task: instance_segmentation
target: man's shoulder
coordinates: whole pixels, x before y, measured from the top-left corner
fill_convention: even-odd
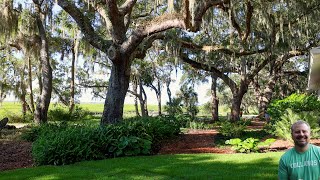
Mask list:
[[[291,148],[287,150],[281,157],[281,159],[285,159],[285,158],[289,157],[293,156],[291,155],[297,152],[293,149],[295,148]]]
[[[312,144],[310,144],[310,145],[314,152],[315,151],[319,153],[320,153],[320,147]]]

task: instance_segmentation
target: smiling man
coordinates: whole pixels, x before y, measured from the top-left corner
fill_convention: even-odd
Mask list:
[[[309,144],[310,138],[310,125],[304,121],[300,120],[296,122],[291,126],[291,132],[292,138],[294,142],[294,147],[286,152],[281,158],[279,163],[279,167],[278,174],[279,180],[316,180],[320,179],[320,148],[314,145]]]

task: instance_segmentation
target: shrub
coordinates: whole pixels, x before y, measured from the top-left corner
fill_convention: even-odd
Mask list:
[[[181,114],[183,113],[182,106],[182,99],[180,98],[172,98],[172,102],[170,103],[171,102],[167,102],[167,103],[164,107],[165,111],[170,115],[174,115],[172,116],[176,115]]]
[[[298,113],[294,112],[290,109],[287,109],[283,115],[281,116],[279,121],[275,122],[274,126],[273,124],[273,130],[274,128],[273,134],[286,140],[291,140],[291,125],[297,121],[300,120],[304,120],[309,123],[311,130],[311,136],[314,137],[319,137],[319,130],[320,132],[319,123],[319,112],[302,112]]]
[[[190,122],[193,120],[191,116],[188,114],[179,114],[175,116],[174,117],[180,125],[180,127],[185,127],[183,128],[189,127]]]
[[[176,119],[167,117],[149,117],[147,118],[134,118],[128,119],[120,123],[97,128],[89,125],[68,125],[65,123],[61,123],[61,125],[46,125],[38,127],[33,127],[27,134],[28,139],[33,140],[32,154],[36,164],[41,165],[51,164],[56,165],[68,164],[80,161],[101,159],[111,157],[124,156],[143,155],[150,154],[153,147],[162,140],[172,137],[180,132],[180,126]]]
[[[47,123],[49,124],[44,124],[40,126],[38,126],[34,125],[25,127],[25,129],[22,133],[21,135],[21,139],[31,142],[33,142],[37,140],[39,136],[44,135],[48,133],[54,132],[58,132],[66,128],[66,125],[62,123]]]
[[[226,144],[232,145],[232,148],[238,152],[243,153],[258,152],[259,148],[269,146],[276,140],[271,138],[264,141],[265,142],[260,142],[259,139],[257,139],[250,137],[252,138],[248,138],[243,141],[240,139],[239,138],[227,140],[225,143]]]
[[[180,129],[181,125],[180,123],[175,117],[171,116],[159,116],[157,117],[136,117],[127,119],[125,122],[127,124],[135,130],[140,129],[137,127],[144,127],[146,131],[146,134],[150,135],[152,139],[153,142],[159,142],[162,140],[170,138],[180,133]]]
[[[299,94],[293,94],[281,100],[274,100],[268,107],[267,113],[271,116],[273,122],[280,120],[280,118],[286,110],[286,109],[290,108],[293,112],[297,112],[310,111],[315,111],[320,109],[320,102],[317,97],[313,95]]]
[[[233,123],[229,121],[225,121],[224,123],[221,123],[221,127],[220,127],[219,131],[222,135],[230,138],[239,137],[242,135],[247,125],[245,124],[248,122],[244,121],[241,121]]]
[[[190,121],[189,124],[189,128],[192,129],[212,129],[214,126],[211,124],[207,124],[207,123],[195,120],[194,121]]]
[[[85,110],[81,107],[77,106],[75,106],[75,108],[73,112],[71,113],[66,109],[61,107],[57,107],[51,110],[49,110],[48,115],[48,120],[51,121],[79,121],[85,119],[91,113],[87,110]]]
[[[7,117],[9,119],[9,123],[29,123],[33,121],[33,114],[29,113],[29,112],[24,115],[21,113],[13,113],[9,111],[6,111],[3,117]]]

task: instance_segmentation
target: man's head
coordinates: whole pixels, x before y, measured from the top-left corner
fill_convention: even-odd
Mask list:
[[[300,120],[298,120],[298,121],[293,124],[292,124],[291,128],[291,132],[292,138],[294,142],[295,146],[302,148],[306,147],[308,144],[310,140],[310,126],[307,122]]]

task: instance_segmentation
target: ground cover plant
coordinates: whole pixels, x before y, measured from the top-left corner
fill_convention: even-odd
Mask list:
[[[129,157],[111,159],[96,161],[83,162],[65,166],[45,166],[1,172],[0,179],[260,179],[276,179],[278,162],[282,152],[278,153],[246,154],[194,154],[172,155],[151,156]]]
[[[80,125],[70,124],[64,122],[57,124],[49,124],[33,127],[22,135],[23,139],[33,142],[32,149],[32,153],[34,160],[37,165],[45,165],[49,164],[54,165],[62,165],[87,160],[92,160],[103,159],[112,157],[142,155],[149,155],[156,151],[161,141],[175,136],[180,133],[180,123],[173,117],[155,117],[141,118],[138,117],[134,118],[126,119],[121,123],[109,125],[103,127],[95,125],[83,124]]]

